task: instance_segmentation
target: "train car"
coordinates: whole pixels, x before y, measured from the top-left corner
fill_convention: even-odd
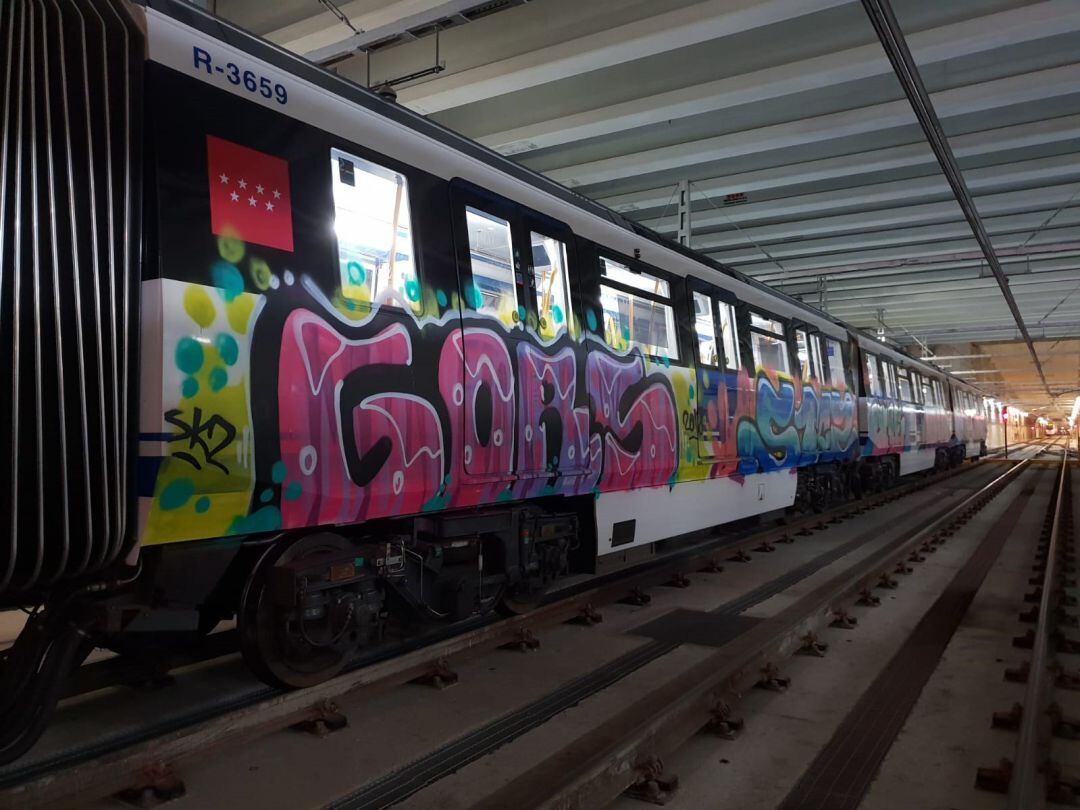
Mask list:
[[[867,474],[888,482],[900,476],[933,468],[942,469],[960,462],[966,450],[968,430],[974,431],[975,420],[961,423],[965,438],[959,439],[955,429],[952,391],[957,382],[949,379],[944,372],[860,335],[857,339],[862,360],[859,411],[861,455],[868,463]]]
[[[680,247],[416,114],[176,0],[77,0],[53,9],[20,0],[0,8],[0,35],[8,47],[2,176],[4,360],[12,370],[12,396],[2,398],[12,459],[0,495],[12,538],[0,553],[0,603],[33,606],[26,629],[0,668],[0,760],[12,760],[34,742],[68,672],[95,644],[127,654],[193,640],[235,616],[245,659],[258,676],[277,687],[302,687],[330,677],[382,637],[388,621],[445,624],[494,609],[526,608],[562,577],[641,563],[675,544],[699,541],[718,525],[794,507],[822,509],[870,485],[938,465],[955,441],[944,375],[795,300]]]
[[[955,442],[953,452],[961,461],[965,458],[976,459],[986,454],[988,430],[987,420],[982,393],[972,386],[954,378],[949,381]]]

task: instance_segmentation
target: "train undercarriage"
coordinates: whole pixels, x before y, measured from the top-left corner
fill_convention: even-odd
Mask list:
[[[479,511],[374,522],[362,526],[283,534],[264,540],[229,540],[145,549],[139,566],[113,580],[50,594],[43,607],[33,612],[16,644],[0,660],[0,762],[13,761],[38,738],[64,689],[65,679],[96,646],[145,664],[164,652],[197,647],[221,622],[235,618],[240,647],[247,665],[265,683],[284,689],[308,687],[340,673],[362,653],[383,643],[390,628],[400,638],[497,610],[522,613],[538,603],[558,579],[587,570],[596,553],[590,499],[559,498]],[[899,476],[899,457],[883,456],[800,468],[793,510],[822,512],[852,498],[893,486]],[[935,467],[955,466],[963,460],[963,448],[946,450]]]

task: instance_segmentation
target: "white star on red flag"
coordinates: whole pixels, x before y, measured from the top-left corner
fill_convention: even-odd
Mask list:
[[[293,251],[293,235],[288,161],[240,144],[207,135],[207,178],[209,182],[210,228],[213,234],[285,251]]]

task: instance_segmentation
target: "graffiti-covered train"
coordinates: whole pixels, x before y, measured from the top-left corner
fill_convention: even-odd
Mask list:
[[[0,401],[11,458],[0,479],[0,602],[38,606],[0,672],[0,758],[12,759],[33,742],[66,674],[96,645],[132,654],[194,639],[235,616],[245,659],[270,684],[294,688],[326,679],[383,636],[388,623],[450,622],[501,606],[528,606],[562,576],[634,565],[731,522],[793,507],[819,509],[908,473],[951,465],[984,452],[983,404],[977,390],[797,302],[668,241],[454,133],[176,0],[78,0],[56,5],[17,0],[0,8],[4,130],[0,164],[2,360],[13,382]]]

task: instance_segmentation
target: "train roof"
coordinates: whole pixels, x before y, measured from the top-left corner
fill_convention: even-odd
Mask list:
[[[136,3],[199,31],[284,71],[293,76],[438,143],[580,211],[704,268],[720,274],[732,282],[733,291],[749,304],[768,307],[768,299],[782,302],[797,316],[834,334],[850,332],[861,347],[936,377],[948,378],[958,385],[984,395],[979,389],[947,372],[892,348],[868,333],[656,232],[549,178],[422,115],[383,98],[373,91],[323,68],[285,49],[183,0],[132,0]],[[151,60],[154,44],[151,37]]]

